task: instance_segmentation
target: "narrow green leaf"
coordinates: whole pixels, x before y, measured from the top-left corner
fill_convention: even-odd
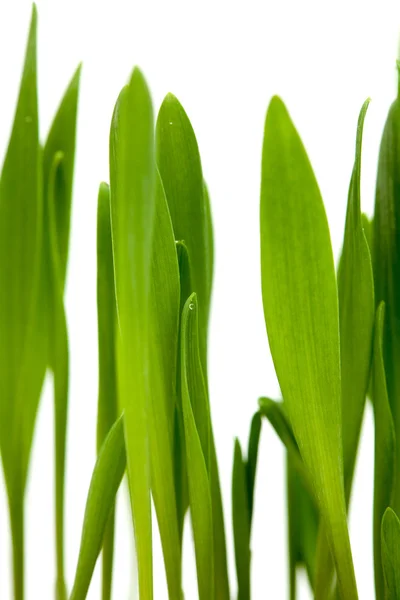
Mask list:
[[[240,443],[236,438],[234,449],[234,455],[232,481],[232,513],[235,553],[236,569],[238,585],[238,600],[250,600],[250,514],[245,462],[244,464]]]
[[[110,140],[110,179],[112,232],[119,332],[117,343],[118,396],[125,413],[125,429],[127,444],[128,476],[137,553],[139,577],[139,589],[141,600],[151,600],[153,596],[152,571],[152,538],[150,492],[150,473],[147,414],[150,388],[149,371],[149,309],[151,274],[152,239],[155,205],[155,174],[153,112],[149,91],[140,70],[135,69],[128,84],[122,91],[117,103],[112,122]]]
[[[382,543],[382,560],[385,584],[386,594],[385,598],[388,600],[400,600],[400,522],[396,514],[391,508],[387,508],[382,519],[382,529],[381,533]]]
[[[40,155],[38,131],[37,79],[36,66],[36,38],[37,10],[33,7],[24,66],[12,131],[1,174],[0,189],[0,311],[0,329],[1,333],[0,354],[0,444],[9,504],[13,543],[14,599],[21,600],[24,596],[24,493],[35,419],[45,370],[47,336],[41,334],[45,324],[45,311],[40,311],[39,298],[40,264],[42,245],[42,200]]]
[[[201,441],[197,429],[191,401],[193,389],[198,383],[192,379],[197,357],[198,349],[194,356],[190,354],[196,350],[192,340],[197,338],[198,321],[197,317],[198,307],[196,295],[194,293],[186,302],[182,315],[181,338],[181,347],[182,405],[185,434],[189,496],[195,549],[199,596],[199,600],[212,600],[214,596],[214,557],[212,511],[209,476]],[[197,368],[201,369],[200,364],[197,360]]]
[[[363,104],[359,115],[356,140],[355,160],[348,197],[347,212],[343,247],[338,272],[338,283],[341,367],[342,416],[343,464],[346,506],[349,506],[354,471],[366,397],[369,384],[374,320],[374,285],[370,252],[363,228],[360,193],[361,181],[361,157],[363,128],[369,100]],[[316,574],[316,591],[323,597],[327,596],[331,585],[334,569],[328,546],[326,531],[321,530],[321,537],[319,541]]]
[[[246,464],[246,476],[247,488],[248,504],[250,520],[250,525],[252,520],[254,497],[254,492],[256,469],[257,463],[259,442],[261,430],[261,416],[259,412],[256,412],[253,416],[251,423],[248,445],[248,452]]]
[[[109,187],[106,183],[102,183],[99,189],[97,219],[97,296],[99,367],[98,409],[97,422],[97,449],[99,453],[105,439],[116,420],[118,415],[117,386],[117,372],[115,351],[116,345],[117,330],[114,269],[112,250],[112,238],[110,214],[110,198]],[[102,559],[102,600],[110,600],[111,596],[114,546],[114,534],[115,512],[113,507],[110,512],[110,516],[104,536]]]
[[[212,280],[213,241],[210,208],[208,194],[205,189],[198,146],[192,126],[182,106],[172,94],[168,94],[163,102],[158,115],[156,129],[156,145],[157,161],[167,198],[176,240],[185,240],[192,265],[193,290],[197,293],[200,309],[200,349],[203,371],[207,380],[207,336]]]
[[[382,568],[381,545],[381,524],[386,508],[392,504],[395,479],[395,439],[394,426],[387,394],[385,371],[383,360],[383,351],[382,344],[384,324],[384,303],[381,303],[377,310],[375,325],[373,365],[372,374],[372,390],[375,424],[375,462],[374,485],[374,515],[373,519],[374,545],[374,563],[376,600],[385,600],[384,580]]]
[[[176,392],[178,336],[180,293],[178,261],[172,225],[160,176],[157,171],[156,186],[156,206],[154,230],[152,262],[150,340],[150,388],[148,425],[150,446],[152,491],[159,527],[165,563],[169,595],[170,599],[181,598],[181,554],[174,480],[173,447],[173,433]]]
[[[376,307],[381,301],[385,301],[386,311],[383,336],[383,357],[385,366],[387,382],[387,390],[395,427],[396,439],[400,439],[400,371],[398,367],[400,360],[400,265],[399,259],[400,251],[400,139],[400,100],[399,95],[390,108],[383,132],[380,148],[376,186],[375,209],[373,224],[373,267],[375,282],[375,293]],[[400,477],[397,477],[393,508],[398,515],[400,511]],[[396,464],[400,466],[400,443],[396,449]]]
[[[344,600],[358,598],[346,520],[346,508],[342,475],[341,408],[339,333],[338,305],[335,272],[327,219],[319,189],[303,145],[282,101],[275,96],[271,102],[267,115],[264,136],[261,197],[261,251],[263,304],[270,347],[280,385],[293,430],[300,452],[311,478],[322,516],[325,522],[336,566],[341,594]]]
[[[107,436],[99,453],[93,473],[87,499],[83,524],[81,542],[73,587],[70,600],[84,600],[87,595],[95,566],[102,547],[104,535],[109,521],[110,514],[114,507],[116,495],[122,480],[126,466],[126,458],[124,432],[124,418],[122,414],[112,427]]]
[[[369,216],[364,213],[362,213],[361,217],[362,221],[362,225],[364,232],[365,237],[367,241],[371,256],[372,258],[373,256],[373,229],[374,225],[373,223],[373,219],[368,217]],[[372,261],[373,263],[373,258]]]
[[[50,171],[56,152],[62,152],[63,160],[57,173],[57,179],[55,183],[55,205],[56,237],[60,266],[60,274],[63,290],[65,283],[69,245],[70,222],[72,195],[75,152],[77,111],[81,66],[79,65],[73,76],[65,93],[50,129],[43,153],[44,181],[48,181]]]

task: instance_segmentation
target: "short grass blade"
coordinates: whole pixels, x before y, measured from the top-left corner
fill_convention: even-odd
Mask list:
[[[382,519],[382,529],[381,533],[382,543],[382,560],[385,584],[386,594],[385,598],[388,600],[400,600],[400,522],[396,514],[391,508],[387,508]]]
[[[232,512],[235,555],[236,569],[238,585],[238,600],[250,600],[251,596],[250,591],[250,515],[245,462],[244,463],[241,447],[239,442],[236,438],[234,448],[234,455],[232,479]]]
[[[93,473],[88,494],[84,517],[80,549],[73,588],[71,593],[70,600],[84,600],[87,596],[94,569],[103,544],[103,540],[111,512],[114,507],[116,495],[122,480],[126,467],[126,458],[124,432],[123,415],[121,415],[109,432],[99,453]]]

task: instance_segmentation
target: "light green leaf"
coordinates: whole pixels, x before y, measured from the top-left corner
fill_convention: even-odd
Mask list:
[[[98,409],[97,422],[97,449],[99,453],[106,437],[118,417],[117,385],[117,372],[115,351],[117,334],[117,324],[115,291],[114,270],[110,213],[110,198],[109,187],[106,183],[102,183],[99,188],[97,218],[97,296],[99,367]],[[102,560],[102,600],[110,600],[111,596],[114,545],[114,530],[115,514],[114,507],[112,507],[104,536]]]
[[[110,514],[114,507],[116,495],[122,480],[126,466],[126,458],[124,432],[124,416],[121,415],[109,432],[99,453],[93,473],[87,499],[83,524],[81,542],[74,583],[70,600],[84,600],[87,595],[96,562],[101,550],[104,536],[109,520]]]
[[[47,338],[45,329],[46,317],[45,307],[41,308],[39,300],[39,288],[42,245],[42,223],[43,213],[40,153],[38,134],[37,78],[36,67],[36,34],[37,12],[33,5],[30,28],[20,89],[12,131],[1,174],[0,191],[0,313],[0,444],[9,505],[13,541],[14,599],[21,600],[24,596],[24,493],[34,426],[46,364]]]
[[[117,343],[118,398],[125,411],[125,429],[127,444],[128,477],[135,534],[139,576],[139,591],[141,600],[151,600],[153,596],[152,571],[152,538],[150,492],[150,471],[147,416],[150,389],[149,350],[149,309],[151,274],[152,239],[155,205],[155,174],[153,112],[149,91],[140,70],[135,69],[129,82],[120,95],[113,116],[110,139],[110,179],[112,232],[119,332]]]
[[[238,587],[238,600],[250,600],[250,516],[248,492],[246,476],[246,470],[239,441],[235,439],[232,481],[232,513],[236,568]]]
[[[400,250],[400,239],[398,233],[400,225],[400,100],[399,95],[390,108],[384,128],[380,148],[376,186],[375,209],[373,224],[373,267],[375,283],[375,293],[376,307],[381,301],[385,301],[386,313],[383,336],[383,356],[386,374],[387,390],[395,428],[396,438],[400,440],[400,371],[398,367],[400,363],[400,264],[399,260]],[[400,511],[400,477],[397,477],[395,495],[393,501],[393,508],[398,515]],[[400,444],[396,446],[396,463],[400,466]]]
[[[173,432],[176,391],[178,338],[180,294],[178,262],[172,225],[160,176],[157,171],[156,186],[156,206],[154,230],[152,262],[150,331],[150,386],[148,427],[149,431],[152,491],[159,527],[165,563],[169,595],[170,599],[181,598],[181,554],[174,480],[173,447]]]
[[[382,343],[384,323],[384,303],[381,303],[377,311],[375,325],[372,379],[372,390],[375,424],[375,462],[374,485],[374,515],[373,519],[374,545],[374,564],[376,599],[385,600],[384,580],[382,568],[381,545],[381,524],[385,510],[392,504],[396,471],[395,466],[395,439],[394,426],[387,394],[385,371],[383,360]]]
[[[156,145],[157,161],[164,187],[170,212],[176,240],[182,240],[186,243],[192,265],[192,274],[193,290],[197,293],[200,309],[199,323],[200,349],[203,371],[207,380],[207,336],[212,279],[213,242],[210,207],[207,193],[205,189],[198,146],[192,126],[181,104],[172,94],[168,94],[163,102],[158,115],[156,129]]]
[[[263,304],[270,347],[282,393],[299,450],[311,478],[322,516],[325,522],[336,565],[340,590],[344,600],[358,598],[346,520],[346,509],[342,477],[341,406],[338,302],[333,258],[327,220],[320,192],[303,145],[282,101],[276,97],[271,102],[265,123],[262,169],[261,204],[261,252]]]
[[[199,600],[211,600],[215,598],[214,591],[214,556],[212,510],[209,476],[201,441],[197,429],[191,401],[193,392],[198,394],[196,387],[198,379],[193,380],[193,372],[195,368],[202,369],[198,357],[198,347],[196,353],[193,338],[197,340],[198,314],[198,307],[196,295],[192,294],[186,302],[182,315],[181,338],[181,375],[182,405],[185,436],[189,496],[196,560]]]
[[[386,594],[385,598],[388,600],[400,600],[400,522],[396,514],[391,508],[387,508],[382,519],[382,529],[381,533],[382,543],[382,560],[385,584]]]

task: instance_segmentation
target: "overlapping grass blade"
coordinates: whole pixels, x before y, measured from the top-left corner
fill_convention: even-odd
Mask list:
[[[39,289],[42,243],[42,222],[43,212],[41,166],[38,133],[37,75],[36,68],[36,35],[37,13],[33,5],[30,28],[20,89],[12,131],[1,174],[0,189],[0,327],[1,334],[0,351],[0,445],[8,497],[13,543],[14,593],[15,600],[21,600],[24,596],[24,492],[35,420],[46,364],[45,309],[40,307]]]
[[[192,404],[194,397],[198,397],[203,393],[203,389],[198,389],[199,371],[201,376],[201,364],[199,358],[199,349],[197,344],[198,312],[197,296],[193,294],[188,298],[182,314],[181,337],[181,378],[182,406],[185,436],[189,497],[195,549],[199,597],[200,600],[211,600],[216,597],[214,593],[214,565],[213,520],[209,475],[204,450],[197,428]]]
[[[176,389],[180,291],[178,261],[173,230],[161,178],[157,171],[156,184],[156,205],[152,260],[150,331],[150,386],[148,427],[149,431],[152,492],[158,521],[165,563],[169,595],[170,599],[181,598],[181,554],[174,480],[173,445],[173,435]]]
[[[109,187],[106,183],[102,183],[99,189],[97,219],[97,297],[99,365],[98,413],[97,420],[97,449],[99,453],[106,438],[118,415],[117,384],[117,371],[115,354],[117,331],[117,323],[113,256],[112,251],[112,238],[110,214],[110,198]],[[114,533],[115,511],[112,506],[105,532],[102,553],[102,600],[109,600],[111,596],[114,547]]]
[[[381,303],[377,309],[375,325],[372,379],[372,391],[375,425],[375,462],[374,485],[374,511],[373,522],[374,544],[374,565],[376,600],[385,600],[384,578],[382,568],[381,539],[381,525],[383,516],[387,507],[392,505],[395,479],[395,439],[394,426],[387,394],[385,371],[383,360],[383,349],[384,303]]]
[[[190,258],[190,284],[198,296],[199,308],[199,338],[201,362],[207,390],[207,336],[212,282],[213,260],[213,237],[211,212],[208,191],[203,179],[199,150],[192,126],[182,106],[174,96],[170,94],[165,98],[159,112],[156,129],[156,147],[157,161],[165,191],[176,239],[184,242]],[[213,433],[210,425],[210,464],[211,492],[213,507],[215,574],[216,596],[222,599],[229,598],[224,522],[217,461]],[[185,302],[187,298],[181,292],[181,297]],[[182,510],[185,505],[183,497]]]
[[[398,367],[400,363],[400,251],[400,239],[398,233],[400,226],[400,101],[399,94],[390,109],[385,125],[380,146],[376,187],[375,208],[373,224],[373,265],[375,285],[375,298],[377,307],[381,301],[385,301],[386,311],[383,336],[383,357],[385,366],[387,382],[387,390],[395,427],[396,439],[400,439],[400,371]],[[400,477],[397,477],[393,508],[398,515],[400,511]],[[400,444],[396,446],[396,464],[400,466]]]
[[[241,447],[239,442],[236,438],[234,448],[234,456],[232,480],[232,512],[235,554],[236,569],[238,585],[238,600],[250,600],[250,514],[245,463],[243,459]]]
[[[346,509],[342,475],[341,410],[339,328],[337,292],[333,258],[328,225],[321,196],[309,160],[296,130],[281,100],[275,97],[271,102],[266,119],[263,152],[261,197],[261,252],[263,301],[266,324],[272,356],[291,424],[304,462],[310,474],[335,560],[340,591],[344,600],[357,598],[357,592],[346,520]]]
[[[49,351],[48,364],[53,372],[55,409],[55,460],[56,508],[57,599],[62,600],[66,597],[64,566],[64,497],[69,368],[68,345],[68,336],[63,297],[68,256],[70,220],[75,150],[75,138],[80,69],[78,67],[65,93],[51,127],[43,152],[44,233],[43,258],[43,270],[46,281],[43,281],[41,292],[47,297],[42,300],[48,303],[48,319]]]
[[[358,121],[355,158],[348,198],[346,221],[343,247],[338,272],[338,286],[341,371],[343,464],[346,504],[349,506],[354,471],[363,416],[370,375],[374,318],[374,286],[371,259],[368,243],[364,233],[361,209],[360,189],[361,185],[361,156],[363,128],[369,101],[368,99],[361,109]],[[316,576],[316,590],[322,597],[327,596],[333,576],[333,564],[330,558],[326,533],[322,527],[320,534],[321,538],[318,543],[318,550]]]
[[[113,116],[110,139],[110,179],[112,232],[119,332],[117,346],[118,397],[125,412],[125,426],[127,449],[128,476],[137,553],[139,577],[139,588],[141,600],[151,600],[153,596],[152,571],[152,538],[150,492],[150,470],[148,440],[147,415],[150,386],[149,375],[149,310],[153,230],[155,207],[155,169],[153,115],[151,100],[147,85],[140,71],[136,67],[128,84],[120,94]]]
[[[81,541],[74,583],[70,600],[84,600],[87,595],[96,562],[101,550],[106,529],[109,523],[109,519],[115,503],[115,498],[123,477],[126,467],[126,459],[124,429],[124,415],[121,415],[110,430],[99,453],[93,473],[88,494],[84,518]]]
[[[386,600],[400,600],[400,522],[396,514],[391,508],[387,508],[382,519],[382,529],[381,533],[382,543],[382,560],[385,584],[386,595],[385,596]]]

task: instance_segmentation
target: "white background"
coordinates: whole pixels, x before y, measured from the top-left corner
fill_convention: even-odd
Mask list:
[[[87,490],[95,458],[95,427],[97,396],[96,255],[95,244],[97,187],[101,180],[108,180],[108,129],[114,102],[135,63],[143,69],[151,89],[156,111],[166,93],[172,91],[182,102],[196,131],[212,202],[216,243],[216,261],[209,359],[212,410],[223,489],[232,590],[235,586],[230,517],[230,481],[234,435],[246,443],[249,423],[259,395],[279,393],[269,353],[262,311],[260,287],[258,211],[263,122],[269,99],[276,92],[284,98],[307,147],[323,193],[331,229],[335,256],[340,250],[348,184],[352,165],[358,112],[367,95],[373,99],[366,119],[363,161],[363,209],[372,212],[379,139],[388,107],[396,91],[395,63],[400,25],[400,6],[397,1],[337,0],[271,0],[238,2],[153,0],[133,1],[39,0],[38,56],[41,135],[43,139],[64,90],[78,62],[83,60],[69,272],[66,301],[70,333],[71,368],[66,507],[66,565],[69,586],[73,580]],[[283,450],[269,427],[263,426],[254,515],[252,577],[253,599],[287,599],[286,529]],[[27,496],[27,599],[32,600],[54,598],[52,392],[48,381],[38,417]],[[0,153],[3,158],[13,115],[31,9],[29,0],[0,2]],[[361,600],[373,598],[372,546],[371,542],[373,433],[371,411],[367,410],[351,518],[351,535]],[[128,598],[134,574],[126,494],[122,494],[119,503],[114,599]],[[11,598],[9,567],[10,544],[3,479],[0,483],[0,599]],[[184,582],[187,600],[197,597],[193,552],[188,525],[185,534]],[[155,533],[155,599],[167,598],[159,541]],[[88,597],[99,598],[99,573],[97,569]],[[301,599],[310,598],[302,580]]]

